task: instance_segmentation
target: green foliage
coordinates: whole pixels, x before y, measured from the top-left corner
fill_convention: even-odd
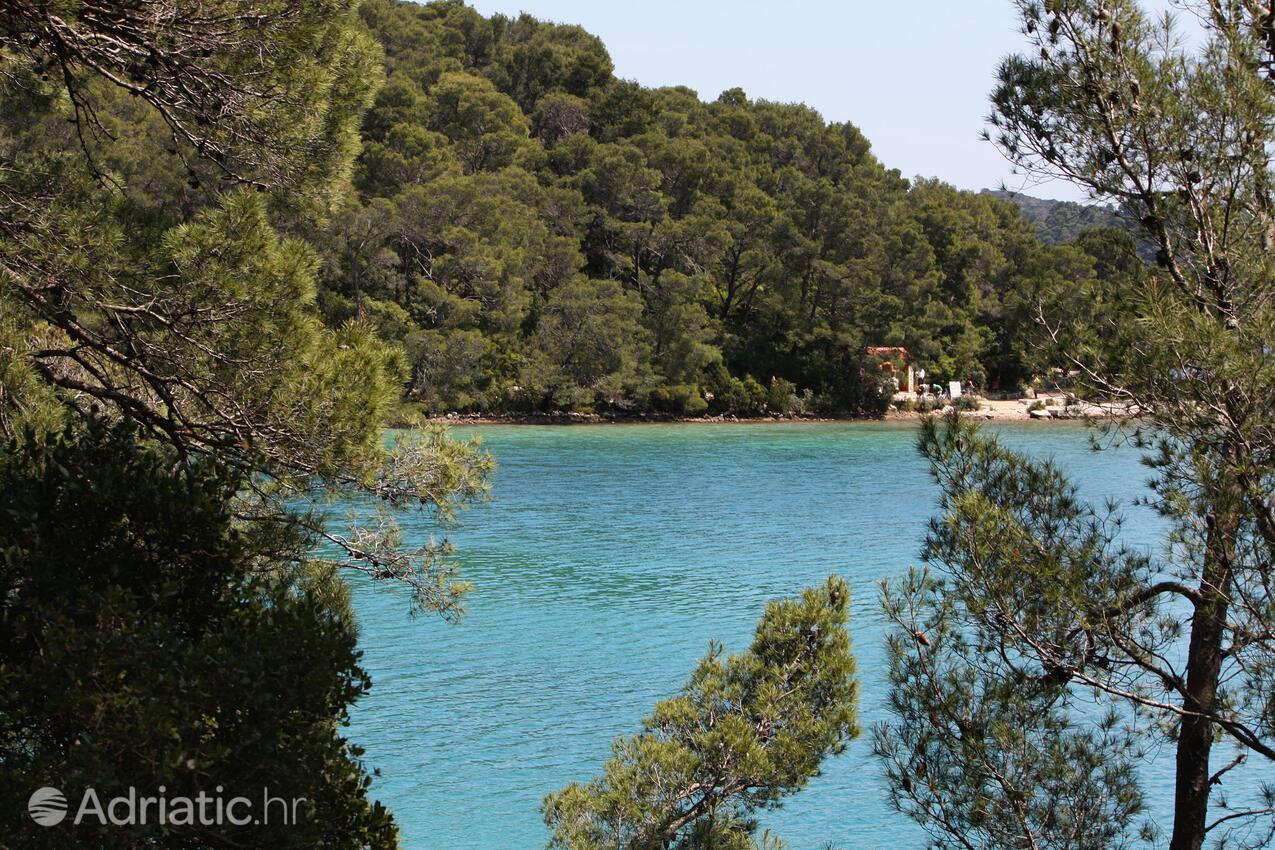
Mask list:
[[[715,412],[746,416],[754,416],[763,411],[766,403],[766,389],[750,375],[745,375],[742,380],[731,375],[722,367],[715,375],[713,395],[709,408]]]
[[[895,805],[933,835],[932,847],[1028,848],[1101,848],[1129,846],[1143,801],[1135,768],[1149,744],[1132,708],[1121,700],[1098,700],[1093,686],[1129,687],[1130,653],[1165,651],[1175,637],[1175,619],[1147,604],[1143,590],[1156,579],[1157,564],[1117,544],[1120,517],[1088,507],[1052,463],[1035,463],[1003,448],[955,414],[943,424],[929,418],[923,423],[919,445],[942,489],[941,516],[932,520],[924,554],[941,572],[913,570],[905,579],[883,585],[883,608],[896,627],[889,638],[891,719],[875,728],[875,750],[885,763]]]
[[[47,333],[47,327],[40,324],[19,323],[14,316],[0,317],[0,433],[6,434],[27,432],[46,433],[57,430],[63,419],[63,411],[55,393],[43,380],[33,365],[22,353],[29,339]]]
[[[364,122],[365,149],[354,171],[359,197],[325,240],[322,285],[354,303],[398,304],[410,315],[414,328],[380,327],[382,338],[406,348],[415,377],[407,393],[433,410],[565,409],[759,415],[813,405],[826,414],[882,415],[889,399],[862,366],[867,345],[906,345],[935,378],[1015,385],[1038,367],[1036,301],[1080,288],[1096,274],[1082,250],[1063,255],[1042,245],[1012,204],[924,180],[913,187],[877,162],[855,127],[827,123],[808,107],[751,101],[737,89],[708,104],[685,87],[650,90],[614,78],[604,47],[580,28],[498,16],[488,19],[455,1],[426,4],[365,0],[360,13],[385,48],[388,80]],[[615,303],[614,283],[638,298],[637,335],[623,322],[595,323],[586,334],[615,355],[566,369],[552,316],[561,313],[563,287],[578,304],[582,287],[597,288],[593,302]],[[795,388],[768,398],[771,379]],[[568,373],[607,366],[607,375]]]
[[[516,104],[500,92],[486,79],[456,72],[443,74],[430,91],[429,129],[441,134],[451,142],[451,148],[466,173],[498,170],[512,164],[520,149],[526,145],[529,132],[528,123]]]
[[[200,18],[193,32],[207,40],[208,55],[166,68],[146,94],[102,79],[88,60],[70,59],[72,87],[40,78],[51,60],[41,39],[13,47],[23,61],[5,88],[6,181],[29,180],[9,195],[38,201],[9,211],[7,254],[57,274],[46,247],[63,243],[104,260],[121,253],[120,234],[135,246],[160,244],[166,231],[213,205],[242,178],[265,187],[269,225],[317,246],[319,300],[329,327],[369,320],[377,338],[408,354],[406,395],[431,410],[582,409],[695,411],[710,392],[732,398],[707,410],[748,416],[794,408],[783,398],[754,401],[718,373],[721,366],[735,380],[786,381],[823,413],[881,415],[886,401],[861,366],[868,345],[905,345],[933,377],[1012,387],[1049,363],[1036,353],[1040,301],[1052,317],[1100,273],[1083,248],[1042,246],[1011,204],[928,181],[910,185],[876,161],[861,133],[800,106],[751,101],[736,89],[707,104],[686,88],[651,90],[615,78],[604,46],[579,28],[480,14],[454,0],[425,4],[367,0],[357,7],[366,33],[342,4],[305,4],[296,16],[265,16],[264,37],[276,50],[247,58]],[[579,275],[595,286],[613,280],[640,299],[641,335],[605,341],[624,352],[606,379],[563,376],[542,335],[558,287],[578,288]],[[222,104],[176,98],[181,83],[211,87],[224,68],[290,83],[277,97],[236,92]],[[154,252],[126,251],[97,276],[114,278],[154,261]],[[211,131],[172,132],[189,110],[218,107]],[[26,6],[10,14],[13,34],[45,32]],[[24,322],[33,337],[57,307],[39,305]],[[350,168],[362,116],[362,153]],[[82,134],[89,164],[75,155]]]
[[[24,108],[11,115],[19,123],[30,123],[57,102],[75,129],[60,128],[51,140],[69,151],[83,146],[101,167],[121,166],[132,176],[150,169],[152,164],[136,155],[113,156],[129,147],[129,140],[115,141],[121,124],[141,123],[176,145],[162,161],[187,164],[191,178],[229,184],[248,180],[260,186],[332,198],[333,177],[345,177],[358,147],[357,127],[380,73],[377,52],[364,31],[352,25],[352,3],[341,0],[300,0],[287,4],[266,0],[213,0],[193,8],[175,0],[151,0],[94,7],[40,3],[7,4],[0,12],[0,45],[6,64],[6,95],[25,99]],[[244,38],[241,28],[251,21],[252,38]],[[170,29],[169,21],[180,21],[180,30]]]
[[[1070,179],[1098,200],[1116,204],[1155,252],[1155,269],[1139,269],[1110,233],[1087,234],[1079,241],[1114,285],[1102,288],[1103,303],[1075,311],[1064,310],[1048,323],[1055,356],[1080,375],[1081,392],[1116,400],[1141,418],[1128,432],[1153,471],[1150,502],[1170,526],[1155,576],[1141,576],[1141,599],[1182,634],[1170,642],[1171,629],[1136,630],[1126,609],[1081,629],[1115,665],[1108,674],[1087,661],[1074,671],[1156,718],[1177,752],[1170,850],[1198,850],[1206,841],[1232,847],[1267,847],[1275,836],[1275,789],[1266,784],[1244,801],[1214,790],[1220,775],[1253,761],[1275,762],[1271,698],[1275,653],[1271,563],[1275,562],[1275,446],[1271,399],[1275,393],[1275,253],[1275,202],[1270,155],[1275,101],[1270,9],[1258,3],[1185,3],[1200,29],[1184,38],[1171,17],[1151,16],[1133,0],[1017,3],[1031,52],[1004,61],[993,96],[995,141],[1022,168]],[[1232,746],[1246,758],[1228,767],[1215,767]],[[1120,637],[1119,654],[1103,651],[1107,633]],[[1123,309],[1133,320],[1103,321]]]
[[[656,411],[678,415],[695,416],[705,413],[709,409],[709,404],[696,385],[675,385],[666,387],[657,387],[651,394],[649,402],[652,409]]]
[[[523,381],[528,393],[547,396],[562,407],[587,407],[596,396],[615,397],[623,394],[625,381],[638,365],[638,354],[645,337],[639,321],[641,309],[639,299],[615,281],[591,281],[579,276],[554,290],[542,309],[536,330],[541,358],[527,373]]]
[[[359,759],[360,751],[339,734],[349,708],[370,686],[355,647],[356,631],[340,581],[318,565],[262,571],[257,556],[264,541],[250,539],[233,521],[233,498],[243,479],[206,461],[186,466],[171,448],[139,448],[135,430],[90,422],[83,427],[0,450],[0,826],[7,840],[25,848],[205,848],[230,846],[396,848],[397,831],[388,812],[368,798],[370,780]],[[92,786],[104,802],[135,787],[139,796],[193,797],[221,786],[228,797],[245,796],[259,807],[265,787],[274,798],[306,798],[296,824],[281,824],[277,809],[270,825],[162,827],[154,822],[131,826],[36,826],[27,816],[26,798],[34,789],[49,785],[63,789],[75,811],[81,791]],[[271,545],[301,550],[306,541],[291,534]]]
[[[802,401],[796,394],[796,385],[789,381],[776,377],[772,377],[767,392],[766,406],[769,411],[775,413],[787,413],[798,412],[802,406]]]
[[[446,510],[466,496],[431,486],[442,478],[481,479],[491,463],[481,452],[390,455],[380,439],[381,427],[402,396],[410,371],[398,342],[417,328],[409,301],[368,295],[384,275],[385,257],[363,251],[389,229],[385,217],[347,202],[360,122],[380,82],[383,57],[346,2],[210,3],[193,10],[170,0],[118,5],[116,18],[77,8],[56,16],[46,4],[23,4],[0,9],[0,251],[0,429],[11,437],[31,428],[46,432],[99,411],[140,425],[145,438],[261,473],[245,491],[240,516],[259,522],[298,521],[326,534],[320,510],[298,518],[282,510],[289,498],[313,498],[316,484],[347,492],[364,491],[407,456],[422,464],[413,476],[398,468],[392,476],[423,483],[424,491],[388,491],[385,508],[420,503]],[[439,129],[417,128],[408,141],[420,152],[449,152],[447,112],[418,110],[401,83],[386,100]],[[346,553],[347,563],[379,576],[404,574],[383,568],[389,549],[370,545]],[[485,109],[499,93],[463,81],[455,109]],[[230,34],[220,15],[253,21],[252,45]],[[425,566],[408,577],[416,590],[440,586]],[[321,286],[343,262],[348,268],[349,287]],[[430,591],[427,604],[453,611],[456,599]],[[181,20],[181,46],[158,21]],[[438,166],[460,180],[454,159]],[[321,234],[327,247],[321,255],[309,246]],[[465,468],[458,477],[438,471],[451,464]],[[126,55],[148,56],[148,62],[125,62]]]
[[[822,587],[805,590],[799,598],[769,602],[748,652],[725,657],[721,646],[714,643],[679,696],[658,703],[640,735],[618,740],[601,776],[584,785],[574,784],[545,798],[545,820],[554,832],[550,846],[570,850],[635,850],[775,847],[777,843],[768,833],[758,839],[755,812],[780,805],[782,798],[799,790],[817,773],[825,756],[841,752],[847,740],[858,735],[855,665],[846,628],[849,600],[847,583],[834,575]]]

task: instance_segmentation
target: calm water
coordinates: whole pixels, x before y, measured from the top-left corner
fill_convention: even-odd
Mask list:
[[[596,773],[616,735],[633,733],[656,701],[677,691],[712,637],[734,650],[745,649],[765,602],[840,572],[855,592],[851,629],[861,675],[863,728],[882,718],[884,625],[876,604],[876,583],[915,564],[924,522],[934,509],[935,491],[913,447],[914,427],[901,425],[667,425],[476,428],[498,460],[493,501],[470,508],[450,537],[460,548],[466,578],[477,584],[465,621],[452,627],[429,617],[410,618],[402,595],[364,583],[355,588],[366,664],[376,686],[355,713],[351,734],[383,774],[373,789],[398,817],[406,850],[509,850],[544,846],[546,838],[538,807],[544,794]],[[802,793],[762,820],[795,850],[815,850],[830,842],[849,847],[921,847],[923,835],[886,803],[880,770],[862,737]],[[1130,500],[1141,492],[1145,473],[1132,449],[1093,453],[1080,426],[1024,424],[997,428],[1006,442],[1036,455],[1053,455],[1092,496]],[[1148,513],[1130,509],[1132,539],[1152,541],[1157,525]],[[1151,783],[1167,789],[1167,776],[1148,776]]]

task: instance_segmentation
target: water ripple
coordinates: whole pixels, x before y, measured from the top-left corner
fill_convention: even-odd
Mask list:
[[[478,587],[460,626],[409,616],[403,596],[360,582],[355,592],[365,658],[376,687],[355,713],[350,732],[382,774],[373,789],[399,819],[405,850],[503,850],[543,846],[547,837],[537,809],[544,794],[596,772],[616,735],[632,733],[655,701],[676,691],[713,637],[735,650],[746,646],[764,602],[841,572],[854,592],[852,631],[861,672],[863,726],[882,718],[884,621],[876,605],[876,582],[916,562],[924,522],[933,510],[935,493],[905,425],[823,425],[495,427],[478,429],[499,461],[492,502],[471,508],[449,536],[459,547],[466,577]],[[840,846],[923,846],[920,831],[888,808],[879,769],[862,739],[783,809],[762,819],[796,850]],[[1128,499],[1141,491],[1142,471],[1131,451],[1091,455],[1081,429],[1055,426],[1005,428],[1005,439],[1034,453],[1053,454],[1095,495]],[[409,538],[424,540],[436,528],[406,517]],[[1130,531],[1149,536],[1153,519],[1135,516]]]

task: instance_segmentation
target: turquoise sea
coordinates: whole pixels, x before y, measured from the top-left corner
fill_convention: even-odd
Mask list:
[[[408,615],[407,599],[393,589],[360,582],[355,593],[366,665],[375,687],[355,711],[350,734],[381,774],[373,790],[396,814],[406,850],[507,850],[542,847],[547,839],[538,807],[544,794],[595,774],[617,735],[632,733],[656,701],[676,691],[713,638],[734,650],[745,648],[765,602],[840,572],[855,591],[851,628],[862,681],[861,716],[865,731],[884,714],[883,620],[877,606],[877,582],[916,564],[925,521],[933,513],[936,491],[914,449],[914,424],[823,424],[521,426],[456,429],[480,434],[498,462],[492,501],[471,507],[447,536],[458,546],[465,577],[477,586],[459,625]],[[761,820],[796,850],[924,846],[924,834],[887,805],[881,772],[865,734],[804,791]],[[1005,442],[1035,455],[1053,455],[1090,496],[1131,501],[1143,491],[1146,474],[1132,448],[1092,452],[1083,427],[1053,423],[996,426]],[[1160,522],[1147,510],[1130,507],[1127,533],[1137,543],[1155,540]],[[1153,801],[1171,793],[1169,774],[1152,764],[1146,778]],[[422,521],[407,531],[420,540],[438,528]]]

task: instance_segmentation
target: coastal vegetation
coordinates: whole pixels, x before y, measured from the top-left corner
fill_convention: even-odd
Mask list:
[[[1064,315],[1080,306],[1118,314],[1118,293],[1140,269],[1132,239],[1118,227],[1077,231],[1061,244],[1045,244],[1013,204],[927,179],[908,180],[879,161],[854,125],[829,123],[807,106],[756,101],[733,89],[707,103],[686,88],[648,89],[616,77],[603,43],[577,27],[479,14],[457,0],[427,4],[366,0],[347,12],[307,11],[258,24],[272,47],[252,85],[222,67],[243,60],[245,16],[201,16],[180,34],[184,46],[148,43],[145,28],[130,33],[128,51],[102,50],[87,31],[63,32],[36,3],[6,13],[11,70],[5,90],[7,304],[1,425],[11,434],[28,422],[47,424],[68,394],[126,409],[163,440],[227,451],[250,440],[276,468],[347,482],[366,479],[375,423],[426,413],[588,412],[673,415],[791,413],[880,416],[893,390],[868,346],[902,346],[930,378],[1010,391],[1060,363],[1043,359],[1037,314]],[[139,279],[163,280],[171,292],[143,309]],[[70,301],[30,283],[42,275],[61,275]],[[209,287],[214,274],[240,283],[240,295]],[[227,296],[242,298],[233,314],[206,311]],[[342,423],[317,416],[315,400],[326,398]],[[251,337],[222,332],[228,326],[261,328]],[[64,267],[68,256],[94,256],[93,264]],[[214,257],[212,245],[243,248]]]
[[[1048,244],[1062,244],[1076,240],[1086,231],[1109,228],[1126,229],[1138,242],[1141,255],[1148,261],[1154,260],[1154,250],[1150,250],[1141,233],[1139,224],[1116,209],[1108,206],[1038,198],[1017,192],[1001,190],[984,190],[981,194],[987,194],[1013,203],[1018,206],[1023,217],[1035,226],[1040,239]]]
[[[456,503],[482,494],[491,460],[434,432],[388,448],[380,432],[401,396],[404,355],[363,323],[325,326],[318,310],[320,256],[305,238],[344,196],[359,141],[359,124],[383,76],[378,53],[349,3],[210,3],[193,10],[179,0],[90,4],[68,19],[46,3],[9,3],[0,13],[0,421],[6,437],[53,432],[96,413],[137,423],[144,438],[170,446],[183,458],[213,457],[231,467],[254,470],[235,512],[244,522],[297,529],[328,542],[343,566],[410,585],[419,606],[452,613],[462,591],[440,551],[403,552],[388,512],[351,530],[325,523],[315,491],[370,496],[387,509],[412,504],[447,515]]]
[[[1141,265],[1126,231],[1089,230],[1060,245],[1044,245],[1014,205],[927,179],[909,181],[880,162],[855,126],[828,122],[807,106],[753,100],[736,88],[707,103],[686,87],[651,89],[615,77],[604,44],[578,27],[480,14],[457,1],[425,4],[369,0],[360,12],[385,51],[387,80],[363,122],[364,147],[353,173],[354,189],[324,234],[321,304],[329,325],[360,319],[402,350],[411,373],[404,396],[431,412],[581,411],[688,415],[799,412],[880,415],[891,394],[867,346],[904,346],[935,381],[962,380],[1011,391],[1053,365],[1039,356],[1036,310],[1065,314],[1089,293],[1119,292]],[[1120,302],[1107,297],[1098,309],[1117,310]]]

